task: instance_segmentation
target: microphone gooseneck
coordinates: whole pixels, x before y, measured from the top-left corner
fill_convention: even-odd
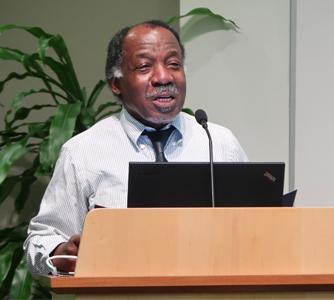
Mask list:
[[[214,183],[214,179],[213,160],[213,152],[212,139],[210,133],[208,129],[208,125],[207,123],[208,119],[207,115],[205,111],[201,109],[197,109],[195,113],[195,118],[198,123],[203,127],[207,134],[209,141],[209,147],[210,165],[210,169],[211,189],[211,197],[212,207],[215,207],[215,200]]]

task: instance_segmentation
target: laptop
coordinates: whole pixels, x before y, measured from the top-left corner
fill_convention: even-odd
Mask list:
[[[211,196],[210,163],[188,162],[152,163],[142,162],[129,162],[129,169],[128,194],[128,207],[208,207],[212,206]],[[283,197],[284,174],[285,164],[281,162],[273,163],[244,162],[240,163],[214,163],[215,199],[215,207],[278,207],[287,205],[292,206],[294,201],[284,202]]]

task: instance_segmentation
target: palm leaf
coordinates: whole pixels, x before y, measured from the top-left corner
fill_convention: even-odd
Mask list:
[[[59,153],[61,147],[73,134],[75,126],[76,120],[80,112],[81,104],[80,102],[70,104],[60,104],[51,123],[49,133],[49,138],[42,143],[40,153],[40,162],[42,166],[42,170],[47,171],[51,169],[54,165]],[[38,170],[41,171],[41,169]]]
[[[190,115],[194,116],[194,113],[192,109],[188,108],[183,108],[182,111]]]
[[[26,266],[26,261],[24,256],[23,256],[19,264],[15,269],[14,275],[12,281],[9,294],[9,299],[28,299],[31,294],[32,290],[32,276]]]
[[[10,30],[15,29],[19,29],[24,30],[28,32],[37,38],[39,38],[42,36],[52,36],[51,34],[47,33],[42,29],[39,27],[20,26],[18,25],[13,24],[10,24],[6,25],[0,26],[0,34],[2,34],[7,31]]]
[[[234,28],[236,30],[239,28],[237,24],[232,20],[227,19],[221,15],[213,12],[209,9],[204,7],[199,7],[193,9],[187,13],[183,15],[177,16],[175,16],[169,19],[167,22],[169,24],[173,23],[183,18],[191,16],[206,16],[214,18],[218,20],[223,23],[224,26],[226,22],[227,23],[230,23]]]
[[[23,255],[23,251],[22,246],[21,244],[13,243],[13,249],[10,254],[11,254],[10,268],[9,269],[6,274],[1,283],[0,292],[0,299],[5,299],[8,294],[9,294],[14,276],[15,276],[16,269],[20,262],[21,262]]]
[[[14,61],[21,62],[24,55],[26,54],[21,51],[16,49],[15,49],[4,47],[0,47],[0,59]]]
[[[80,122],[81,122],[83,126],[79,128],[78,127],[78,132],[75,133],[77,133],[81,132],[92,126],[95,122],[95,118],[96,114],[93,108],[89,107],[83,107],[80,113]]]
[[[13,190],[16,185],[19,181],[20,180],[19,176],[12,176],[5,178],[5,179],[0,186],[0,204],[8,197]],[[1,279],[1,275],[0,277]]]
[[[99,106],[96,111],[96,113],[97,117],[100,113],[104,112],[104,110],[110,107],[116,107],[115,110],[118,110],[121,106],[121,104],[117,102],[106,102],[108,103],[104,103]]]
[[[48,135],[50,123],[51,123],[51,119],[50,119],[45,122],[30,123],[28,126],[28,134],[31,138],[32,137],[43,139]]]
[[[49,47],[50,42],[56,37],[52,36],[50,37],[42,36],[41,36],[38,41],[39,46],[38,49],[39,57],[43,63],[46,55],[47,50]]]
[[[91,94],[88,99],[87,106],[90,107],[94,105],[96,100],[105,86],[106,86],[107,82],[104,80],[100,80],[96,85],[93,90]]]
[[[0,81],[0,93],[2,92],[5,84],[13,79],[17,79],[20,80],[24,79],[29,76],[29,73],[17,74],[19,73],[13,72],[8,75],[7,76],[3,81]]]
[[[19,213],[24,207],[29,197],[31,189],[33,184],[36,180],[37,179],[34,175],[35,171],[36,171],[36,167],[32,167],[24,172],[21,176],[20,184],[20,190],[18,195],[15,200],[15,211]]]
[[[0,184],[3,182],[7,175],[10,168],[14,162],[15,162],[28,152],[28,148],[26,147],[27,139],[28,138],[24,138],[24,139],[18,142],[7,145],[0,151]]]
[[[63,88],[65,88],[64,90],[68,95],[71,102],[74,102],[82,99],[82,95],[80,87],[77,83],[76,78],[73,74],[74,73],[69,72],[68,68],[62,64],[50,57],[44,57],[44,62],[56,75]]]
[[[59,72],[56,73],[59,79],[66,78],[67,83],[66,88],[72,87],[68,91],[72,96],[72,98],[81,99],[82,97],[80,86],[76,76],[70,56],[67,48],[65,43],[63,39],[60,35],[52,35],[44,31],[38,27],[31,27],[12,25],[6,25],[4,26],[0,26],[0,34],[6,31],[14,29],[18,29],[26,31],[34,36],[39,39],[39,59],[49,65],[49,66],[54,72],[56,67],[58,71],[60,70],[59,66],[54,66],[54,62],[50,61],[47,63],[45,53],[50,46],[55,51],[61,62],[59,63],[66,67],[66,71],[59,76]],[[0,48],[0,58],[5,59],[15,60],[22,63],[23,56],[28,56],[28,55],[16,49],[4,48]]]
[[[24,243],[22,242],[26,239],[27,233],[27,228],[28,224],[25,222],[13,227],[7,228],[0,230],[0,248],[1,252],[0,253],[3,253],[3,248],[9,243]]]
[[[63,39],[60,35],[55,35],[50,38],[46,38],[42,37],[39,41],[39,50],[40,56],[43,62],[47,63],[45,54],[47,49],[50,47],[54,50],[57,55],[59,59],[61,64],[67,69],[65,74],[70,79],[71,83],[73,89],[72,92],[78,99],[82,98],[81,90],[69,53],[65,43]]]
[[[12,256],[14,248],[14,244],[12,243],[8,243],[1,249],[0,254],[0,288],[2,284],[4,279],[5,279],[10,269]]]
[[[38,90],[32,89],[28,91],[21,92],[17,95],[15,96],[11,102],[10,110],[6,112],[6,121],[11,116],[21,107],[23,99],[31,95],[43,93],[50,93],[49,90],[43,88]]]
[[[46,104],[44,105],[35,105],[31,107],[27,108],[28,107],[22,107],[20,108],[16,111],[12,120],[9,120],[9,116],[7,115],[5,116],[6,126],[8,128],[9,128],[17,121],[26,119],[28,115],[29,115],[31,111],[38,110],[45,108],[51,107],[55,107],[55,106],[50,104]]]

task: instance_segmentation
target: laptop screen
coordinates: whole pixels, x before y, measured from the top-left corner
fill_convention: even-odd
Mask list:
[[[128,200],[128,207],[208,207],[212,206],[211,198],[210,163],[187,162],[177,163],[173,162],[165,163],[154,163],[130,162],[129,167]],[[215,206],[220,207],[276,207],[285,205],[282,201],[284,178],[284,163],[214,163]]]

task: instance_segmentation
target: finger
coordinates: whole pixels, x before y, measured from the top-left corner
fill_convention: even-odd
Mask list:
[[[78,248],[73,242],[69,241],[66,246],[65,249],[66,256],[67,255],[77,255],[78,253]]]
[[[73,235],[70,239],[70,241],[74,243],[77,247],[79,247],[81,236],[80,234],[75,234],[77,235]]]
[[[53,264],[57,269],[58,271],[67,272],[74,272],[76,263],[76,261],[72,259],[55,259],[53,260]]]

